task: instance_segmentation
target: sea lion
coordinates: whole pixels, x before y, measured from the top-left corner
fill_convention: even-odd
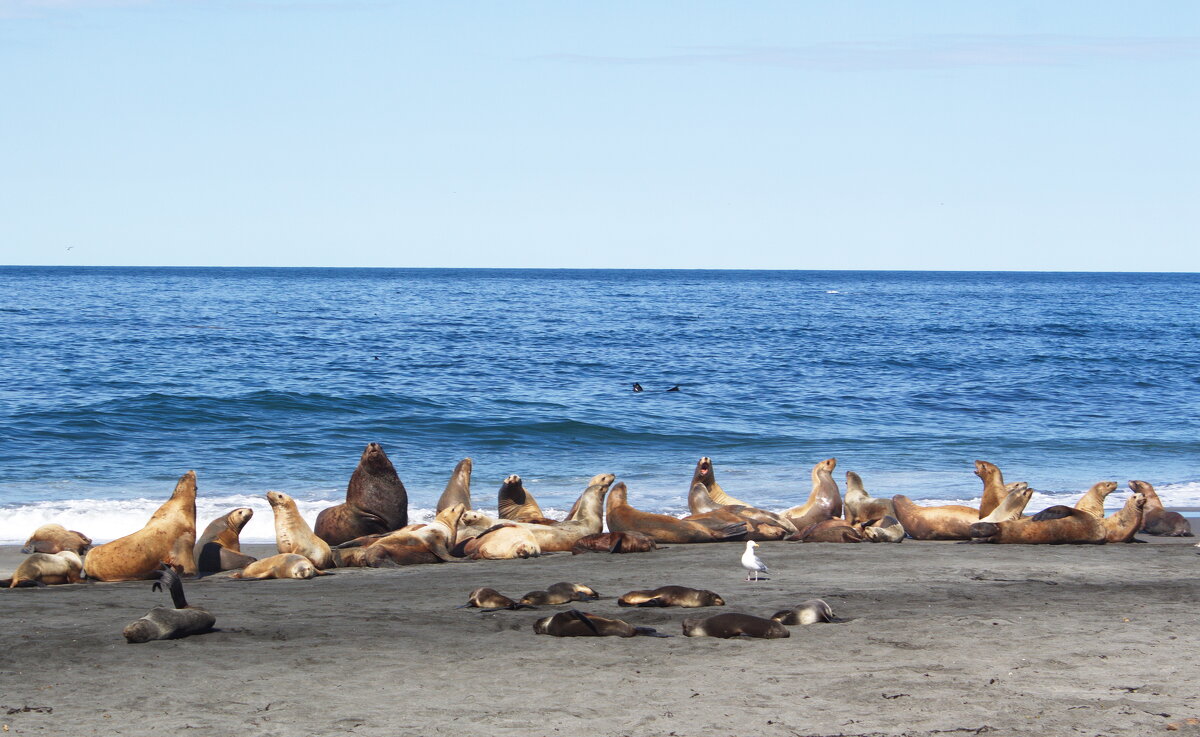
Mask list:
[[[521,477],[514,474],[505,478],[498,492],[498,514],[500,518],[521,522],[550,523],[555,522],[547,518],[531,494],[524,489]]]
[[[719,518],[723,520],[725,524],[745,521],[751,534],[747,539],[759,539],[763,540],[778,539],[797,532],[793,523],[785,517],[762,509],[741,505],[720,505],[713,500],[707,487],[701,481],[692,485],[688,495],[689,508],[692,514],[684,518],[696,520]]]
[[[473,607],[480,608],[485,612],[504,610],[514,610],[524,608],[536,608],[530,605],[519,603],[501,594],[493,588],[482,587],[474,590],[470,593],[468,603],[455,608],[462,608]]]
[[[1008,492],[1002,502],[993,509],[991,513],[979,520],[983,522],[998,522],[1019,519],[1032,496],[1033,492],[1025,483],[1019,482],[1012,485],[1012,490]]]
[[[783,517],[789,518],[798,530],[802,530],[817,522],[842,516],[842,500],[836,484],[831,475],[836,465],[836,458],[829,458],[815,465],[811,471],[812,489],[806,503],[789,509],[782,513]]]
[[[10,579],[0,581],[0,587],[15,588],[21,586],[51,585],[83,582],[83,562],[79,555],[72,550],[64,550],[53,554],[43,553],[33,553],[20,563]]]
[[[888,515],[872,523],[862,530],[864,541],[880,543],[899,543],[903,541],[906,535],[904,527],[895,517]]]
[[[557,605],[577,601],[585,601],[599,599],[600,595],[592,588],[582,584],[567,582],[560,582],[549,586],[546,590],[533,591],[529,592],[521,598],[519,603],[532,606],[545,605]]]
[[[470,488],[473,465],[472,459],[468,457],[463,459],[456,465],[436,506],[435,511],[439,512],[456,504],[463,504],[465,510],[471,510]]]
[[[789,541],[807,542],[842,543],[860,543],[864,541],[864,534],[860,528],[849,524],[844,519],[834,518],[815,523],[802,530],[794,536],[788,538]]]
[[[1057,504],[1030,517],[997,523],[989,522],[977,522],[970,527],[971,542],[1013,544],[1102,544],[1106,541],[1107,533],[1104,522],[1085,511]]]
[[[1117,482],[1103,481],[1095,484],[1084,494],[1076,504],[1075,508],[1088,513],[1097,518],[1104,518],[1104,499],[1117,488]]]
[[[657,543],[696,543],[743,539],[748,528],[744,522],[723,527],[715,530],[697,521],[679,519],[671,516],[644,512],[633,507],[627,502],[627,488],[623,481],[611,488],[608,494],[606,514],[609,529],[613,532],[640,532],[649,536]]]
[[[971,526],[979,521],[979,513],[977,509],[962,505],[949,505],[925,507],[916,504],[905,495],[897,495],[892,498],[897,519],[908,535],[917,540],[964,540],[972,538]]]
[[[1193,536],[1189,521],[1180,513],[1166,510],[1152,485],[1146,482],[1132,479],[1129,483],[1129,488],[1136,493],[1141,493],[1146,497],[1142,533],[1158,536]]]
[[[294,499],[285,493],[277,491],[269,491],[266,495],[274,514],[277,548],[280,553],[297,553],[307,558],[320,569],[326,569],[334,566],[333,556],[329,544],[322,538],[314,534],[312,530],[299,512]]]
[[[460,558],[454,556],[451,551],[457,543],[457,531],[460,518],[465,510],[460,502],[440,511],[431,523],[410,525],[382,536],[368,536],[350,541],[335,549],[335,561],[342,567],[356,566],[383,567],[442,562],[459,562]],[[362,553],[355,552],[356,546]]]
[[[1144,509],[1148,499],[1139,492],[1135,492],[1126,502],[1122,509],[1104,519],[1103,524],[1105,531],[1105,543],[1114,543],[1145,542],[1134,540],[1135,535],[1143,528],[1144,520]]]
[[[194,554],[199,572],[217,572],[243,568],[258,559],[241,553],[239,536],[240,532],[253,515],[252,508],[237,508],[214,520],[205,529],[198,539],[194,549]]]
[[[173,567],[185,575],[196,575],[197,569],[194,554],[196,531],[195,522],[196,476],[194,471],[189,471],[179,479],[170,499],[157,509],[141,530],[89,550],[84,563],[87,577],[103,581],[121,581],[153,578],[163,563]]]
[[[260,560],[256,560],[239,571],[232,574],[231,578],[251,580],[282,579],[310,579],[319,575],[332,575],[318,569],[311,560],[302,555],[294,553],[282,553]]]
[[[981,519],[991,514],[994,509],[1003,501],[1008,492],[1000,469],[994,464],[980,460],[975,460],[975,473],[982,481],[984,486],[978,516]]]
[[[330,545],[336,545],[361,536],[392,531],[408,524],[408,500],[405,488],[391,462],[379,444],[372,442],[367,445],[348,483],[345,503],[321,510],[316,520],[315,534]]]
[[[771,639],[790,637],[790,632],[780,622],[742,613],[723,613],[704,618],[685,618],[682,623],[683,635],[690,637],[706,637],[729,638],[742,636]]]
[[[785,625],[807,625],[815,623],[826,623],[835,621],[834,613],[828,603],[820,599],[810,599],[793,608],[776,612],[770,619]]]
[[[725,601],[721,596],[710,590],[702,590],[679,586],[664,586],[653,590],[641,590],[628,592],[618,599],[618,606],[627,607],[669,607],[676,606],[686,608],[690,608],[714,606],[725,606]]]
[[[542,552],[560,552],[571,551],[578,540],[585,536],[602,533],[604,525],[603,511],[604,505],[604,498],[616,477],[611,474],[600,474],[593,477],[573,506],[567,518],[560,522],[546,521],[552,523],[530,522],[517,523],[529,530],[535,537]],[[519,477],[509,477],[516,478],[519,487]]]
[[[648,552],[659,549],[651,536],[636,532],[611,532],[584,536],[578,540],[572,548],[572,554],[588,552],[627,553]]]
[[[751,505],[727,494],[715,479],[715,473],[711,459],[707,456],[700,458],[696,465],[689,490],[698,483],[703,484],[713,502],[719,506],[736,505],[750,507]],[[698,509],[692,509],[693,514],[710,510]]]
[[[39,553],[52,554],[64,551],[72,551],[80,556],[84,555],[91,546],[91,539],[79,532],[67,529],[61,525],[52,523],[38,527],[28,539],[21,550],[23,554]]]
[[[514,523],[497,525],[460,543],[462,555],[474,559],[505,559],[539,557],[542,551],[532,532]],[[455,553],[460,549],[456,546]]]
[[[215,623],[215,616],[203,608],[190,606],[185,599],[181,579],[171,567],[166,567],[162,570],[160,580],[154,582],[152,589],[156,591],[162,588],[163,583],[167,584],[175,608],[156,607],[124,628],[123,634],[128,643],[142,643],[152,640],[175,639],[210,631]]]
[[[895,517],[895,509],[891,499],[879,498],[872,498],[865,489],[861,477],[853,471],[846,471],[846,491],[844,497],[845,520],[851,524],[869,523],[887,516]]]
[[[643,636],[664,637],[669,636],[658,632],[652,628],[631,625],[621,620],[604,618],[577,610],[569,610],[536,621],[533,626],[534,633],[563,637],[574,637],[585,636],[594,637],[613,636],[624,637]]]

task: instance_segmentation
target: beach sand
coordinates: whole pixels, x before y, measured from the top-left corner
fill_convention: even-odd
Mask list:
[[[130,646],[121,638],[122,627],[168,599],[145,582],[64,586],[0,591],[0,724],[16,735],[578,735],[1148,735],[1200,712],[1198,564],[1194,539],[1151,539],[1152,545],[1008,546],[907,542],[899,545],[762,543],[759,554],[773,570],[770,580],[748,583],[738,563],[742,544],[675,546],[649,554],[550,555],[539,559],[342,570],[316,580],[244,582],[218,575],[186,583],[189,600],[216,613],[218,633]],[[606,597],[578,608],[657,628],[675,638],[557,638],[533,635],[532,621],[567,606],[489,613],[456,608],[473,588],[487,585],[514,597],[561,580],[587,582]],[[764,616],[813,596],[826,599],[846,622],[793,628],[784,640],[723,640],[679,637],[683,617],[738,611]],[[729,606],[706,609],[621,609],[615,603],[622,592],[668,584],[714,589]],[[0,549],[0,571],[11,572],[22,556],[12,546]],[[271,546],[246,546],[251,555],[270,555]]]

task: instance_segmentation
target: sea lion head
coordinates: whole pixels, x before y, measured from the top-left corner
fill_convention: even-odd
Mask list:
[[[992,474],[999,470],[995,465],[988,462],[980,460],[975,460],[975,475],[985,480]]]
[[[289,565],[289,573],[292,578],[305,579],[310,579],[319,575],[316,567],[309,559],[305,558],[301,560],[296,560]]]
[[[1144,507],[1147,502],[1147,497],[1140,492],[1135,492],[1127,503],[1132,505],[1135,509],[1144,509]]]
[[[698,597],[703,606],[725,606],[726,604],[725,600],[718,594],[709,590],[701,590],[701,591]]]
[[[290,506],[294,506],[294,500],[286,493],[278,491],[268,491],[266,495],[269,503],[272,508],[286,508]]]
[[[538,619],[533,626],[534,632],[537,634],[548,634],[550,623],[554,616],[550,616],[544,618]]]
[[[594,476],[590,479],[587,485],[589,487],[600,486],[609,487],[615,480],[615,475],[610,473],[602,473]]]
[[[705,456],[700,458],[696,467],[695,481],[707,485],[713,482],[714,478],[713,467],[712,462],[710,457]]]
[[[690,637],[701,636],[705,636],[704,626],[703,628],[704,618],[685,618],[682,622],[682,630],[684,635]]]
[[[482,511],[476,510],[464,510],[459,519],[459,524],[463,526],[470,526],[483,523],[481,522],[487,517]]]
[[[253,517],[253,509],[249,508],[238,508],[233,510],[227,515],[229,527],[235,532],[240,533],[244,526]]]
[[[1094,488],[1102,495],[1106,496],[1116,490],[1118,483],[1111,481],[1104,481],[1096,484]]]
[[[1136,480],[1129,480],[1128,485],[1130,490],[1136,493],[1146,493],[1146,488],[1148,487],[1152,488],[1150,484],[1144,481]]]
[[[817,464],[815,471],[823,471],[831,473],[835,468],[837,463],[836,458],[829,458]]]
[[[369,442],[360,457],[360,465],[366,470],[373,474],[382,471],[392,471],[394,474],[394,468],[383,449],[381,445],[375,442]]]
[[[134,644],[147,642],[154,638],[157,634],[158,630],[149,620],[142,618],[126,626],[122,632],[128,643]]]

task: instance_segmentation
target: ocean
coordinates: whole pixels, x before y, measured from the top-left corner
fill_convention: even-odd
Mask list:
[[[238,505],[257,509],[242,540],[274,540],[265,491],[278,488],[296,497],[310,521],[322,507],[338,503],[366,442],[381,442],[408,489],[413,517],[427,517],[457,460],[473,457],[475,504],[491,508],[503,477],[517,472],[545,508],[565,511],[595,473],[611,472],[629,485],[631,503],[645,510],[682,513],[695,460],[709,455],[727,492],[775,510],[805,501],[812,464],[831,456],[839,459],[835,479],[856,470],[872,494],[948,503],[979,498],[974,459],[996,462],[1008,481],[1026,481],[1039,492],[1029,506],[1070,500],[1099,480],[1143,479],[1154,484],[1168,506],[1200,506],[1200,274],[752,271],[0,267],[0,542],[23,541],[38,524],[57,521],[102,542],[139,529],[185,470],[198,471],[200,525]],[[1108,501],[1115,509],[1128,494],[1118,491]]]

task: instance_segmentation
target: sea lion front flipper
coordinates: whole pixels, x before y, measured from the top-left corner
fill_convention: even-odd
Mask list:
[[[164,583],[166,584],[176,609],[187,609],[189,606],[184,595],[182,581],[179,575],[172,567],[164,565],[159,575],[159,580],[155,581],[152,586],[152,590],[157,591],[162,589]]]
[[[1064,518],[1070,516],[1075,512],[1074,508],[1063,505],[1055,505],[1039,512],[1030,518],[1034,521],[1040,522]]]
[[[602,636],[595,624],[585,612],[573,609],[563,613],[568,616],[584,623],[595,636]]]
[[[520,477],[515,474],[506,478],[498,493],[498,513],[501,518],[517,521],[527,521],[546,518],[533,495],[524,488]]]

